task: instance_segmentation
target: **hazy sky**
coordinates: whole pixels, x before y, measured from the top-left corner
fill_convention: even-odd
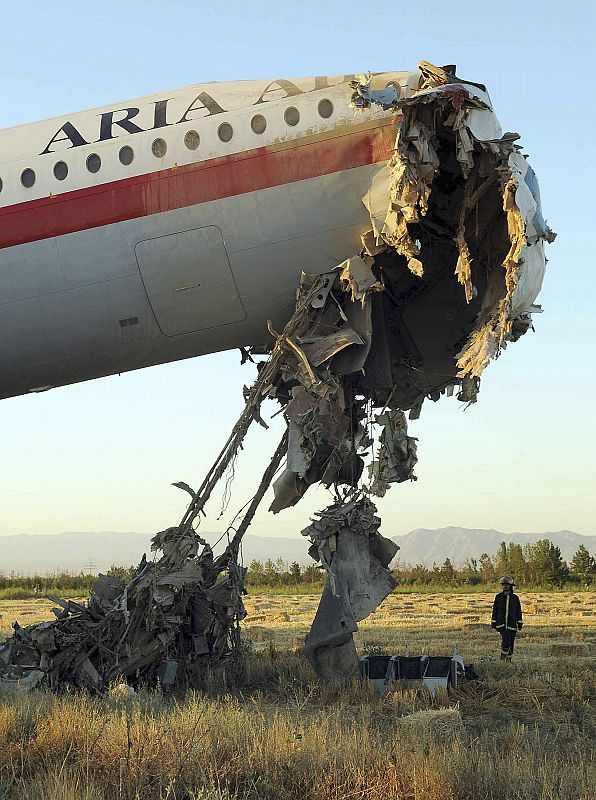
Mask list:
[[[546,313],[535,318],[536,334],[529,333],[486,370],[478,403],[464,412],[455,398],[425,404],[421,419],[410,427],[419,440],[418,483],[395,486],[380,504],[384,534],[400,534],[417,527],[492,527],[503,530],[595,532],[595,338],[596,266],[594,256],[594,133],[596,126],[592,4],[526,1],[522,4],[373,2],[223,3],[105,0],[100,4],[22,0],[3,4],[0,58],[0,128],[202,81],[412,69],[421,58],[438,64],[457,63],[460,76],[487,84],[503,129],[519,131],[541,185],[543,212],[560,237],[548,249],[548,273],[540,299]],[[254,378],[250,365],[240,368],[237,351],[205,357],[0,402],[0,534],[88,530],[155,531],[179,521],[187,496],[169,485],[178,479],[198,486],[242,407],[241,386]],[[268,433],[256,427],[239,462],[228,515],[218,522],[219,499],[212,501],[204,528],[217,531],[249,497],[280,436],[279,418]],[[263,508],[252,528],[254,534],[295,535],[307,524],[309,513],[327,504],[327,492],[315,489],[295,508],[272,517]]]

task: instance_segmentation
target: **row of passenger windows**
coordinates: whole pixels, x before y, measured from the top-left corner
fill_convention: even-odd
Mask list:
[[[187,149],[192,151],[197,150],[200,144],[200,137],[198,131],[190,130],[184,135],[184,143]],[[151,148],[153,155],[157,158],[164,158],[168,148],[166,141],[162,138],[156,138],[152,143]],[[267,125],[267,120],[262,114],[256,114],[251,120],[251,129],[256,134],[261,134],[265,132]],[[120,163],[126,167],[134,161],[134,151],[130,146],[126,145],[120,148],[118,155]],[[86,158],[86,168],[90,173],[95,174],[101,169],[102,163],[99,154],[93,153]],[[232,126],[225,122],[219,125],[217,133],[220,140],[225,143],[232,141],[234,133]],[[297,125],[300,120],[300,111],[294,107],[288,107],[284,113],[284,119],[287,125],[292,127]],[[53,175],[59,181],[65,180],[69,174],[68,165],[63,161],[58,161],[53,167]],[[321,117],[327,119],[333,114],[333,103],[328,99],[321,99],[318,105],[318,112]],[[32,188],[36,181],[36,175],[33,169],[27,168],[21,174],[21,184],[26,188]],[[4,185],[0,178],[0,193]]]

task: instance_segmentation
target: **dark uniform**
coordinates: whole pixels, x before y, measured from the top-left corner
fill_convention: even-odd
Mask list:
[[[501,645],[501,658],[510,660],[514,647],[514,642],[517,631],[522,629],[523,621],[520,601],[517,595],[512,592],[501,592],[495,596],[492,613],[491,626],[499,632],[502,640]]]

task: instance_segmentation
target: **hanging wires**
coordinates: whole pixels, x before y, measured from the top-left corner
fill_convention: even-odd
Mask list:
[[[277,375],[279,365],[288,347],[296,353],[299,349],[292,340],[294,336],[307,317],[311,302],[321,290],[327,277],[321,274],[313,283],[311,287],[298,298],[295,311],[280,336],[277,337],[269,359],[265,362],[249,391],[246,404],[230,435],[185,513],[179,525],[179,530],[182,532],[189,529],[200,514],[204,514],[204,507],[229,464],[240,448],[250,426],[254,420],[259,420],[259,409]]]
[[[231,500],[232,492],[232,486],[235,475],[235,469],[237,458],[237,452],[230,461],[225,476],[224,490],[222,496],[221,506],[219,516],[217,517],[218,521],[226,512]]]

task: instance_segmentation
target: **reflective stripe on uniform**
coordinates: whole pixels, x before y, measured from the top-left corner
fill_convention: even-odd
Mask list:
[[[504,627],[508,630],[513,631],[517,631],[517,626],[513,627],[508,625],[510,595],[509,591],[506,595],[506,599],[505,620]]]

